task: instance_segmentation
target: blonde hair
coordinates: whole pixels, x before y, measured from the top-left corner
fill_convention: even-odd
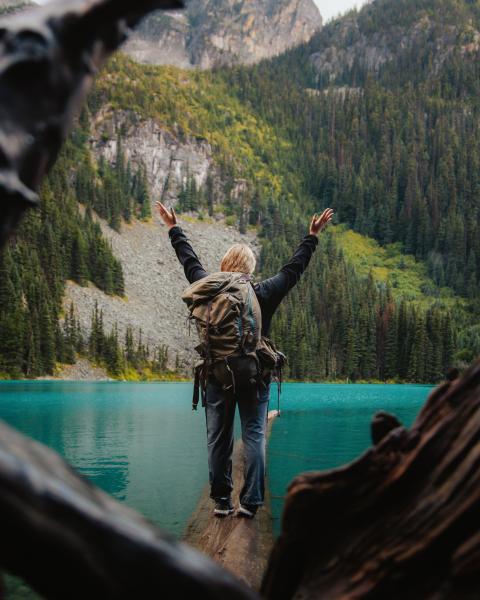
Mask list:
[[[221,262],[220,268],[222,272],[239,272],[248,274],[252,274],[255,270],[256,262],[255,256],[249,246],[244,244],[235,244],[227,250]]]

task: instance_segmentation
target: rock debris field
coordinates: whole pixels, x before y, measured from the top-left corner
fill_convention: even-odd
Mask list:
[[[130,224],[123,224],[121,233],[114,231],[103,220],[98,219],[106,238],[110,240],[114,254],[122,263],[125,281],[125,298],[109,296],[91,284],[84,288],[71,281],[67,282],[64,305],[67,311],[73,301],[84,334],[89,333],[92,313],[96,302],[103,313],[104,328],[107,333],[117,322],[120,339],[123,340],[128,326],[133,327],[136,339],[141,328],[143,341],[152,347],[165,343],[169,349],[169,365],[174,366],[177,350],[184,371],[189,375],[195,359],[194,345],[198,344],[195,329],[189,334],[186,320],[187,310],[181,299],[181,294],[188,284],[170,242],[167,230],[155,214],[152,221],[147,223],[136,221]],[[220,261],[225,251],[234,243],[241,242],[250,244],[258,256],[258,246],[254,234],[241,235],[235,228],[225,226],[222,222],[212,223],[204,221],[189,222],[180,220],[180,225],[190,240],[204,267],[210,272],[218,270]]]

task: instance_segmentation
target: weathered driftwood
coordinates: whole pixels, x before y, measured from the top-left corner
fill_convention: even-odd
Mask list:
[[[56,453],[16,432],[0,422],[0,569],[5,569],[19,576],[45,597],[71,600],[88,598],[117,599],[151,598],[253,599],[257,597],[225,570],[206,557],[162,532],[135,512],[99,490],[78,474]]]
[[[375,598],[391,600],[409,598],[421,599],[478,598],[480,593],[480,363],[476,363],[462,378],[444,384],[432,392],[412,427],[408,430],[399,425],[395,418],[384,414],[375,419],[373,431],[377,444],[356,461],[342,468],[322,473],[299,475],[290,486],[283,515],[282,532],[272,552],[262,587],[263,594],[270,599],[300,598],[304,599]]]
[[[124,40],[129,29],[151,10],[181,8],[181,0],[61,0],[44,7],[0,20],[0,248],[12,232],[26,209],[38,205],[37,192],[42,179],[54,161],[80,103],[88,90],[94,75],[109,55]]]
[[[381,411],[376,414],[372,420],[371,427],[371,435],[372,441],[374,445],[378,444],[389,432],[398,427],[401,427],[402,425],[396,416],[390,414],[384,411]]]
[[[269,554],[273,544],[273,536],[269,494],[267,489],[265,506],[259,510],[255,518],[251,520],[233,516],[221,519],[212,515],[212,502],[209,496],[209,486],[204,491],[195,512],[187,525],[183,540],[188,543],[216,561],[247,584],[252,589],[259,590]],[[233,460],[233,471],[234,489],[232,497],[236,502],[243,482],[244,456],[242,441],[238,441],[235,445]],[[279,413],[275,410],[271,410],[268,416],[269,421],[268,434],[273,420]]]

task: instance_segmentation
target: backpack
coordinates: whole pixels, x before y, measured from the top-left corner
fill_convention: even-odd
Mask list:
[[[194,322],[198,333],[200,342],[196,349],[201,358],[195,365],[195,377],[193,409],[196,410],[199,399],[200,387],[202,391],[202,403],[204,406],[207,378],[211,374],[221,383],[224,390],[228,392],[256,393],[257,387],[268,370],[273,369],[282,355],[276,351],[272,343],[261,336],[262,318],[260,306],[252,285],[250,275],[236,272],[218,272],[201,279],[189,286],[181,296],[189,309],[189,320]]]

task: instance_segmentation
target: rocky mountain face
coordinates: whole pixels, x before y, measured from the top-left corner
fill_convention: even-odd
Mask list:
[[[431,72],[435,74],[455,47],[462,29],[453,25],[447,26],[439,33],[438,25],[434,19],[424,15],[409,28],[398,27],[393,31],[376,32],[370,35],[361,29],[361,21],[354,17],[340,21],[335,28],[335,40],[325,40],[324,47],[312,54],[310,60],[317,73],[328,76],[331,81],[345,73],[353,70],[357,66],[368,71],[378,73],[382,66],[391,61],[396,61],[420,48],[424,51],[430,47],[436,56],[431,65]],[[461,47],[462,52],[472,52],[480,48],[480,34],[473,26]]]
[[[203,138],[172,133],[161,126],[153,119],[140,120],[132,113],[120,110],[112,111],[109,106],[98,113],[93,124],[90,141],[92,150],[97,157],[103,156],[108,163],[114,163],[117,155],[118,141],[118,132],[122,130],[123,148],[126,158],[134,167],[145,166],[151,194],[156,199],[162,199],[167,203],[175,205],[180,189],[189,177],[193,177],[198,188],[204,186],[209,174],[218,182],[218,177],[212,155],[212,149],[209,143]]]
[[[141,329],[143,341],[151,347],[165,345],[169,347],[169,366],[173,368],[178,360],[183,371],[190,376],[195,356],[194,347],[198,343],[195,330],[189,331],[186,322],[187,310],[181,299],[182,292],[188,284],[170,243],[166,229],[154,211],[153,201],[162,197],[167,204],[176,205],[179,190],[185,183],[187,175],[194,178],[198,188],[204,186],[208,175],[212,177],[215,186],[221,188],[220,176],[212,156],[212,149],[205,139],[176,135],[166,130],[152,119],[138,120],[134,114],[104,107],[91,123],[90,146],[97,161],[101,157],[113,165],[117,156],[118,132],[122,131],[122,150],[126,159],[134,167],[144,165],[151,193],[153,219],[148,222],[134,221],[129,224],[123,224],[120,232],[113,230],[104,220],[94,216],[100,225],[105,238],[109,240],[113,253],[121,262],[125,281],[125,298],[107,295],[92,284],[84,287],[68,280],[64,301],[65,311],[73,301],[76,314],[84,334],[88,334],[95,305],[102,311],[104,325],[107,332],[117,325],[120,339],[124,339],[127,327],[132,327],[137,340]],[[185,217],[180,224],[188,236],[206,269],[210,271],[218,270],[221,257],[230,246],[238,242],[250,244],[258,255],[259,247],[254,233],[240,234],[237,228],[225,225],[223,215],[219,214],[212,218]]]
[[[181,192],[190,179],[194,180],[197,189],[205,188],[209,177],[212,188],[212,193],[218,203],[224,199],[224,183],[219,169],[213,157],[213,150],[210,144],[205,138],[192,135],[186,135],[174,127],[172,131],[163,127],[152,118],[140,119],[132,112],[117,110],[113,111],[109,105],[98,112],[92,124],[90,145],[94,155],[98,158],[103,157],[109,164],[114,164],[117,156],[118,146],[118,133],[122,132],[122,149],[126,160],[134,168],[145,167],[150,193],[155,200],[159,199],[168,205],[176,206]],[[230,194],[235,200],[245,189],[245,179],[235,179]]]
[[[184,12],[156,13],[145,19],[124,48],[127,53],[140,62],[152,64],[170,64],[184,68],[196,67],[206,69],[221,65],[256,63],[265,58],[277,55],[291,47],[307,41],[322,27],[322,18],[313,0],[191,0]]]
[[[423,3],[424,7],[415,5],[407,0],[399,0],[396,13],[390,10],[390,4],[384,0],[366,5],[359,13],[351,13],[332,22],[311,40],[311,52],[310,61],[318,75],[327,81],[355,79],[355,74],[361,71],[378,74],[382,68],[390,63],[395,63],[397,69],[404,62],[409,62],[415,56],[423,56],[431,74],[435,75],[455,49],[463,55],[470,54],[480,49],[480,33],[473,19],[463,14],[455,14],[450,18],[442,14],[441,10],[435,10],[435,3]]]

